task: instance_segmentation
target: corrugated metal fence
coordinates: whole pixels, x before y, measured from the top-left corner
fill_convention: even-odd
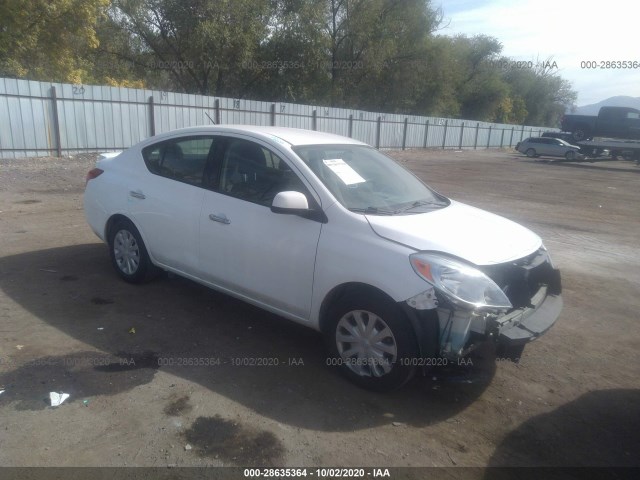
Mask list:
[[[183,127],[211,124],[236,124],[275,125],[324,131],[351,137],[383,149],[398,148],[474,148],[511,147],[523,138],[540,134],[545,128],[432,117],[410,116],[317,106],[266,102],[114,87],[59,84],[0,78],[0,158],[35,156],[60,156],[82,152],[120,150],[156,134]]]

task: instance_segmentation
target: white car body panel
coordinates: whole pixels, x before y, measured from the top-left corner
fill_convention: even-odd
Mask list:
[[[419,214],[391,216],[366,216],[373,229],[380,236],[418,250],[443,252],[464,259],[477,265],[491,265],[519,259],[541,247],[542,241],[536,234],[516,223],[494,214],[451,200],[451,205],[445,208]]]
[[[198,252],[198,238],[200,215],[205,189],[153,175],[143,181],[136,178],[129,179],[128,204],[128,212],[139,230],[144,233],[145,244],[151,257],[159,263],[186,272],[192,272],[199,265]],[[131,192],[144,195],[144,199],[133,197]]]
[[[310,321],[312,326],[319,328],[319,314],[323,300],[337,286],[349,283],[361,283],[377,288],[397,302],[403,301],[429,288],[428,284],[414,273],[409,261],[409,255],[413,250],[405,246],[392,242],[373,234],[369,225],[364,216],[346,211],[338,203],[326,211],[329,221],[323,227],[318,247],[313,294],[313,306]]]
[[[125,194],[127,215],[134,223],[142,235],[149,254],[155,263],[186,273],[192,271],[197,265],[199,218],[205,191],[201,188],[152,174],[147,169],[142,158],[141,149],[134,147],[127,152],[126,162],[130,165],[131,169],[121,181],[127,185]],[[144,199],[133,196],[136,194],[143,195]]]
[[[118,156],[123,152],[121,151],[114,151],[112,152],[104,152],[100,154],[99,153],[98,161],[117,157]]]
[[[283,311],[303,322],[307,322],[310,313],[316,250],[322,224],[298,216],[272,213],[269,208],[219,193],[206,191],[200,221],[200,243],[198,277]],[[229,223],[211,220],[209,215],[226,218]]]
[[[118,156],[100,157],[95,166],[104,170],[99,182],[90,181],[86,186],[84,201],[85,218],[93,231],[100,239],[106,242],[106,226],[109,219],[116,214],[128,215],[126,183],[122,180],[132,174],[131,166],[126,159],[133,153],[130,151],[123,155],[124,161],[113,161]]]

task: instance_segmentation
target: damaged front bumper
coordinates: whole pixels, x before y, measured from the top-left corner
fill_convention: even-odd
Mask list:
[[[544,274],[535,282],[537,290],[527,295],[526,301],[519,301],[518,306],[506,312],[487,311],[486,309],[465,309],[450,303],[444,295],[432,288],[402,303],[405,311],[411,320],[417,335],[422,357],[442,357],[454,360],[464,357],[481,344],[488,341],[495,343],[498,350],[504,352],[521,352],[525,344],[538,338],[551,328],[558,318],[563,307],[560,272],[547,263]],[[510,353],[504,356],[517,357],[519,353]]]
[[[494,321],[499,345],[507,346],[520,345],[536,339],[553,326],[559,316],[563,306],[563,301],[561,295],[547,295],[546,292],[541,292],[541,300],[532,307],[518,309],[499,318]]]

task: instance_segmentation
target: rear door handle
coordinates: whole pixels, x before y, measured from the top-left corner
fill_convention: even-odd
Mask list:
[[[232,222],[223,214],[220,215],[210,214],[209,219],[213,221],[225,224],[229,224]]]
[[[137,198],[140,199],[145,199],[146,197],[142,192],[138,191],[130,191],[129,193],[131,197]]]

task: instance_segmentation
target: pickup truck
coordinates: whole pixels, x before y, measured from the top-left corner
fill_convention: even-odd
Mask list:
[[[579,141],[588,140],[594,137],[599,137],[633,139],[640,139],[640,111],[636,109],[627,107],[601,107],[597,116],[575,115],[565,115],[562,119],[561,125],[564,132],[570,132],[574,141]]]

